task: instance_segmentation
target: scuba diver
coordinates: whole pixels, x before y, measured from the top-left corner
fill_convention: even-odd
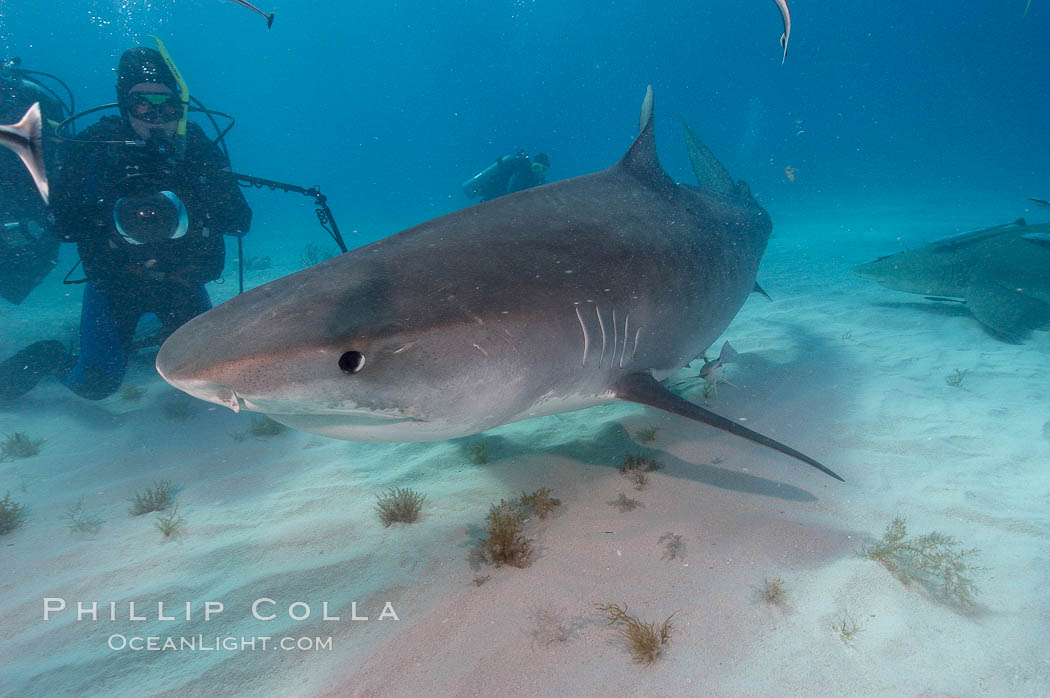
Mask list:
[[[222,276],[225,259],[224,234],[242,236],[248,231],[253,215],[230,169],[228,158],[197,124],[187,121],[189,92],[159,39],[158,49],[138,47],[125,51],[120,58],[116,88],[119,116],[104,117],[65,143],[52,192],[53,233],[61,241],[76,242],[86,278],[82,304],[80,354],[74,357],[59,340],[37,341],[0,364],[0,400],[16,398],[32,389],[45,376],[54,376],[83,399],[98,400],[115,393],[123,380],[138,320],[153,312],[168,333],[212,306],[204,284]]]
[[[0,150],[0,277],[0,297],[19,305],[57,263],[59,243],[51,234],[47,208],[29,170],[21,161],[15,151],[4,148]],[[46,139],[53,135],[53,125],[66,117],[67,109],[52,89],[35,76],[42,75],[57,80],[54,76],[22,69],[18,57],[0,61],[0,124],[19,122],[35,103],[39,104],[41,136]],[[57,164],[52,147],[44,151],[44,169],[53,172]]]
[[[533,159],[524,150],[512,155],[505,155],[499,158],[492,164],[461,185],[464,194],[469,198],[480,196],[482,202],[542,184],[551,165],[547,153],[540,153]]]

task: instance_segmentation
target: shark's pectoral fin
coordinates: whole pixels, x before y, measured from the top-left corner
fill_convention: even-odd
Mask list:
[[[1050,304],[1027,295],[1022,290],[1006,286],[1000,281],[982,276],[972,279],[966,291],[965,302],[974,317],[996,335],[1008,341],[1019,342],[1027,338],[1032,330],[1045,328],[1050,322]]]
[[[775,450],[799,460],[825,473],[838,480],[843,481],[841,477],[817,461],[779,442],[681,398],[671,392],[648,373],[636,373],[624,377],[613,388],[618,399],[643,404],[703,423]]]
[[[1025,234],[1020,237],[1034,244],[1045,247],[1050,247],[1050,234],[1046,233],[1032,233],[1028,234]]]

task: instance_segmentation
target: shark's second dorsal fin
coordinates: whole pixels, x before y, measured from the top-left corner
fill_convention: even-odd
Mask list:
[[[738,195],[737,186],[726,169],[713,153],[698,137],[683,117],[682,121],[689,158],[699,186],[704,187],[728,195],[734,196]]]
[[[639,134],[618,165],[629,172],[634,177],[660,192],[669,196],[677,185],[664,171],[658,160],[655,144],[653,109],[653,89],[649,84],[642,107],[639,124]]]

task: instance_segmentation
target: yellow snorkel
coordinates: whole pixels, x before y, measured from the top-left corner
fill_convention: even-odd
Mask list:
[[[157,49],[177,82],[180,92],[180,99],[184,105],[182,115],[178,123],[175,138],[175,152],[177,159],[182,160],[185,154],[187,120],[188,116],[190,95],[188,85],[174,63],[161,39],[156,36],[152,36],[157,45]]]

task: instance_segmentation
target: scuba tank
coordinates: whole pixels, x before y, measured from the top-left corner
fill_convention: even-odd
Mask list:
[[[0,296],[14,304],[20,304],[58,262],[59,243],[44,226],[31,218],[0,223],[0,263],[4,268],[4,272],[0,276]]]

